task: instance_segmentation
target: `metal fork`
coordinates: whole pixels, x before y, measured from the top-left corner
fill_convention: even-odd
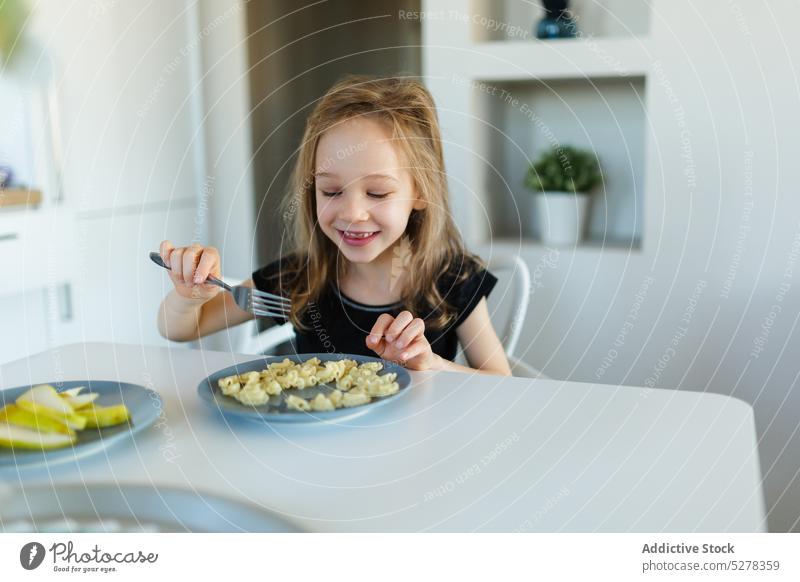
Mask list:
[[[232,286],[219,279],[209,275],[205,282],[216,285],[231,293],[238,307],[243,310],[252,313],[258,317],[278,317],[287,319],[291,310],[291,301],[281,296],[239,285]],[[158,265],[166,269],[171,270],[165,263],[158,252],[151,252],[149,255],[151,260]]]

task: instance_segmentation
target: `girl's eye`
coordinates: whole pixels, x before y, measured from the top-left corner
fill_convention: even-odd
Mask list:
[[[389,193],[380,193],[366,192],[369,197],[381,199],[386,197]],[[337,191],[331,192],[321,190],[320,192],[323,196],[328,197],[333,197],[338,195],[342,193],[341,191]]]

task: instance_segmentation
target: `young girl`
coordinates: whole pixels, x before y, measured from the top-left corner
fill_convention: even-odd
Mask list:
[[[511,375],[509,364],[491,321],[485,298],[497,282],[479,258],[467,252],[451,217],[440,131],[432,97],[419,81],[401,78],[376,79],[352,76],[340,81],[321,99],[308,119],[283,214],[291,219],[291,246],[278,260],[258,270],[243,284],[292,299],[290,320],[295,330],[298,353],[331,352],[376,355],[416,370],[449,370]],[[238,309],[229,294],[205,282],[208,275],[221,276],[220,256],[215,248],[198,246],[175,248],[166,240],[159,248],[175,287],[162,302],[157,323],[164,338],[185,342],[249,319],[253,316]],[[470,368],[454,364],[458,342],[462,345]],[[275,317],[271,321],[282,324],[288,320]]]

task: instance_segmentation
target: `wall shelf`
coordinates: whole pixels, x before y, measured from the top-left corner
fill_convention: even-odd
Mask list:
[[[642,235],[643,188],[646,112],[644,105],[645,77],[512,82],[493,84],[498,92],[473,91],[473,107],[480,122],[475,122],[473,143],[476,154],[475,167],[479,173],[477,191],[484,194],[482,204],[486,211],[491,237],[517,236],[538,239],[540,234],[533,209],[534,194],[522,185],[529,164],[550,148],[571,145],[597,152],[604,174],[604,183],[593,192],[587,236],[589,240],[627,241],[640,239]]]
[[[649,28],[650,10],[646,2],[634,5],[628,0],[606,0],[601,4],[576,0],[571,3],[581,18],[578,38],[538,40],[529,31],[542,14],[539,5],[509,0],[503,2],[472,0],[468,14],[459,0],[440,0],[429,4],[447,18],[423,24],[425,77],[439,108],[454,217],[468,244],[483,245],[495,240],[519,239],[528,243],[541,238],[532,208],[534,195],[522,185],[529,164],[549,148],[571,145],[597,152],[604,174],[604,183],[593,195],[585,246],[590,249],[641,249],[644,231],[647,118],[647,86],[653,61]]]
[[[563,39],[543,41],[533,40],[484,42],[472,45],[467,59],[462,60],[456,72],[472,78],[496,81],[564,79],[575,78],[645,76],[652,60],[648,55],[648,38],[632,38],[628,39]]]

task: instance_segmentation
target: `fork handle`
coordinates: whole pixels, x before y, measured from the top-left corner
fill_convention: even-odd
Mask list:
[[[206,282],[220,287],[230,292],[232,287],[223,281],[210,275],[206,278]],[[170,267],[165,264],[162,258],[158,252],[150,252],[149,256],[152,261],[163,268],[167,270],[171,270]]]

